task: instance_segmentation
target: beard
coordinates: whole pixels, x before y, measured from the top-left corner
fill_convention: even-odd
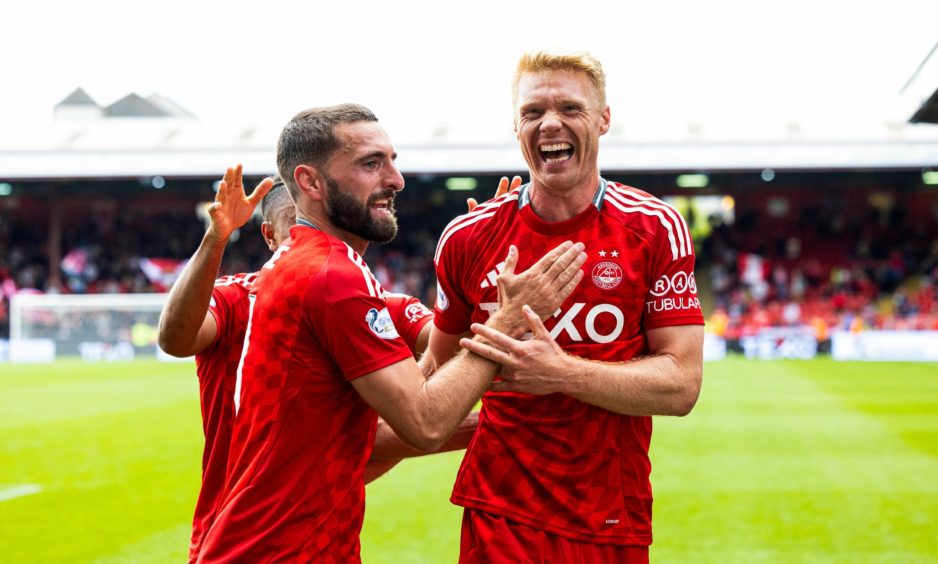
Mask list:
[[[394,239],[398,230],[394,205],[394,192],[390,190],[372,194],[364,204],[360,203],[352,196],[342,190],[338,183],[326,175],[325,180],[328,187],[325,199],[326,210],[328,218],[333,225],[347,232],[371,242],[382,243],[387,243]],[[391,216],[374,219],[370,212],[371,206],[377,199],[388,199],[388,210]]]

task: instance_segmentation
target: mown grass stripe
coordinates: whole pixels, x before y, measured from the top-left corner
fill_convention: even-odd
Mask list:
[[[42,491],[42,487],[38,484],[24,484],[1,490],[0,491],[0,502],[18,498],[39,493]]]

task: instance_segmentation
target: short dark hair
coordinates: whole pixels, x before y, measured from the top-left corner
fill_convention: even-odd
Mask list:
[[[298,113],[286,124],[279,137],[277,148],[277,169],[292,197],[296,200],[298,196],[294,178],[294,170],[300,165],[322,166],[339,146],[334,130],[337,125],[364,121],[377,122],[377,117],[366,107],[351,103],[334,106],[311,108]]]
[[[274,182],[273,188],[265,195],[261,202],[261,214],[265,222],[273,223],[274,215],[286,206],[292,206],[294,204],[285,186],[281,176],[278,174],[272,177]]]

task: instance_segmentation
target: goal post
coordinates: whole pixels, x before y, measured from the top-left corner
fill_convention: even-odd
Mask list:
[[[18,343],[54,342],[55,357],[78,356],[85,360],[129,360],[138,356],[165,357],[157,347],[157,336],[159,317],[169,294],[146,293],[139,294],[15,294],[10,300],[10,348],[16,347]]]

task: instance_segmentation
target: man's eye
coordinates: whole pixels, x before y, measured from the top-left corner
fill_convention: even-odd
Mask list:
[[[536,118],[541,116],[542,115],[542,111],[537,109],[529,109],[524,111],[523,116],[527,118]]]
[[[579,111],[579,106],[573,105],[568,105],[563,108],[564,113],[575,113]]]
[[[365,168],[372,170],[376,169],[379,165],[378,161],[371,160],[364,163]]]

